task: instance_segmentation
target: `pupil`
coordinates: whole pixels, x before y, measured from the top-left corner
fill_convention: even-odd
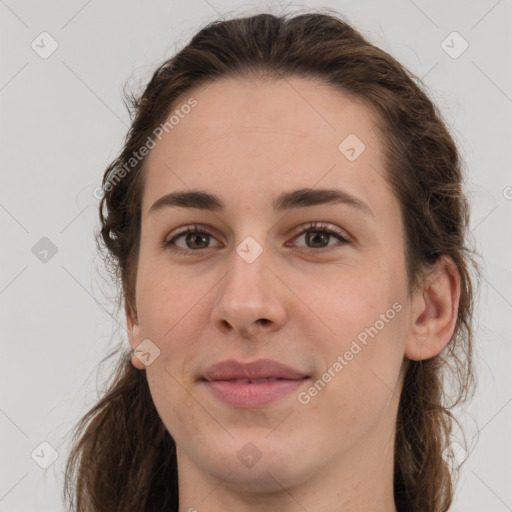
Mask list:
[[[306,235],[307,242],[311,242],[311,240],[314,244],[318,241],[318,239],[322,240],[327,243],[327,239],[330,235],[326,233],[316,232],[312,231],[314,232],[308,232]]]
[[[193,234],[189,234],[187,238],[187,242],[191,242],[190,241],[195,244],[198,239],[202,239],[206,246],[208,244],[207,235],[203,234],[191,233]],[[200,241],[199,244],[201,243]]]

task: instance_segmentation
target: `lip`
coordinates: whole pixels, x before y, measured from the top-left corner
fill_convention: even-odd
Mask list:
[[[244,379],[256,380],[259,379],[271,378],[290,379],[290,380],[301,379],[307,375],[299,370],[283,364],[271,359],[262,359],[247,363],[240,362],[232,359],[214,364],[207,368],[202,378],[209,381]]]
[[[233,360],[227,360],[213,365],[208,368],[200,380],[205,387],[217,398],[231,406],[245,408],[260,407],[279,399],[291,393],[304,383],[309,377],[304,372],[270,359],[262,359],[249,363],[244,363]]]

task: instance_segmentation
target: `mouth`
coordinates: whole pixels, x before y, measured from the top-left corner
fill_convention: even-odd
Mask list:
[[[228,379],[216,380],[213,382],[220,382],[218,381],[229,382],[239,384],[256,384],[281,380],[299,380],[297,379],[286,379],[279,377],[267,377],[269,378],[253,379]]]
[[[236,408],[250,408],[261,407],[289,395],[311,377],[299,370],[275,361],[267,359],[263,359],[249,363],[242,363],[232,360],[226,361],[210,366],[200,380],[201,384],[206,387],[213,396],[224,403]]]

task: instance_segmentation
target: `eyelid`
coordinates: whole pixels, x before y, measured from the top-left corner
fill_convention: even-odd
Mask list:
[[[347,243],[351,243],[351,238],[347,232],[336,226],[326,222],[319,221],[315,221],[306,224],[299,227],[297,231],[293,236],[293,239],[309,231],[314,231],[327,232],[328,234],[335,235],[342,239]]]

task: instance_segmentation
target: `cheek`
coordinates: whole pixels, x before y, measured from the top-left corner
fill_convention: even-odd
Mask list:
[[[301,403],[310,400],[306,405],[301,406],[301,421],[321,425],[322,435],[329,439],[337,438],[342,431],[348,443],[363,442],[369,435],[389,414],[393,407],[397,406],[400,393],[400,370],[403,358],[400,348],[401,328],[396,317],[377,334],[369,335],[364,344],[356,337],[360,332],[367,333],[353,325],[352,330],[357,333],[353,336],[340,336],[332,343],[322,346],[326,370],[314,380],[301,397]]]
[[[137,285],[137,302],[146,337],[168,343],[168,340],[177,339],[183,340],[185,345],[194,339],[195,326],[200,327],[198,315],[204,316],[205,312],[204,305],[213,286],[208,279],[190,279],[166,265],[148,265],[140,267]]]
[[[162,354],[160,364],[154,363],[147,368],[148,383],[153,402],[161,419],[169,433],[173,436],[174,440],[181,443],[187,440],[195,440],[196,444],[201,442],[200,436],[206,420],[204,413],[197,405],[191,392],[178,374],[178,369],[169,364],[169,356]]]
[[[385,320],[389,320],[395,313],[391,306],[402,296],[399,280],[391,278],[392,272],[375,262],[368,262],[357,267],[343,268],[325,275],[320,279],[306,279],[302,276],[296,286],[297,293],[305,307],[297,310],[301,315],[293,320],[303,322],[308,317],[310,322],[303,324],[309,327],[307,339],[325,342],[325,346],[341,350],[360,334],[364,338],[365,329],[379,322],[378,327],[383,330],[379,317],[391,309]],[[386,321],[386,329],[391,322]]]
[[[326,328],[319,331],[320,322],[313,325],[304,324],[306,339],[315,340],[315,345],[310,348],[321,355],[325,371],[321,379],[325,384],[319,383],[323,400],[338,404],[344,404],[345,412],[351,417],[360,417],[363,413],[370,416],[388,403],[394,393],[398,394],[397,383],[403,358],[405,338],[405,316],[401,285],[397,279],[393,280],[381,267],[367,267],[368,271],[347,273],[337,286],[330,285],[323,290],[318,290],[315,294],[317,308],[315,312]],[[323,390],[329,388],[328,394]]]
[[[146,370],[152,393],[156,404],[160,404],[165,414],[162,418],[171,418],[175,413],[176,421],[180,421],[180,409],[175,409],[176,404],[184,404],[192,405],[190,391],[192,384],[190,370],[198,352],[197,346],[203,329],[209,318],[207,303],[207,284],[198,280],[192,287],[189,280],[187,287],[185,282],[179,282],[175,274],[169,276],[169,270],[160,272],[154,267],[151,274],[142,272],[138,283],[137,298],[142,328],[141,335],[151,340],[160,350],[160,356]]]

